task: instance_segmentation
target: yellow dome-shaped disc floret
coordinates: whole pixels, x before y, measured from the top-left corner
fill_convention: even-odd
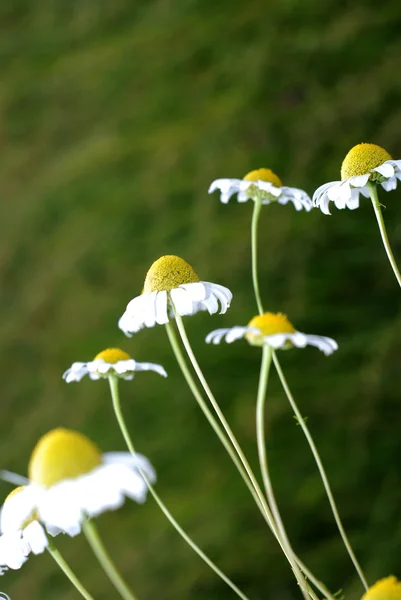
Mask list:
[[[259,346],[263,344],[263,337],[283,333],[295,333],[296,330],[288,319],[287,316],[282,313],[272,313],[268,312],[261,315],[257,315],[248,323],[248,327],[257,328],[261,333],[246,333],[245,337],[250,344]]]
[[[377,145],[369,143],[362,143],[353,147],[348,153],[343,161],[341,169],[341,179],[344,180],[354,176],[357,176],[367,174],[373,169],[380,166],[385,162],[392,159],[391,155],[383,148]]]
[[[39,441],[33,451],[29,462],[28,471],[30,480],[34,483],[49,487],[65,479],[75,478],[91,471],[102,463],[102,456],[98,447],[88,438],[79,432],[62,428],[57,428],[44,435]]]
[[[122,350],[117,348],[109,348],[102,351],[95,356],[94,360],[102,360],[110,364],[114,364],[120,361],[130,360],[131,358],[129,354]]]
[[[158,292],[163,291],[169,291],[183,284],[199,282],[200,280],[191,265],[181,258],[173,255],[167,255],[160,258],[153,263],[146,276],[144,287],[144,293]]]
[[[257,181],[259,180],[271,183],[276,187],[282,187],[282,182],[278,176],[271,170],[266,168],[261,168],[252,171],[246,174],[243,179],[247,181]]]
[[[364,595],[363,595],[361,600],[401,600],[401,583],[394,576],[390,576],[377,581],[374,585],[370,587]]]

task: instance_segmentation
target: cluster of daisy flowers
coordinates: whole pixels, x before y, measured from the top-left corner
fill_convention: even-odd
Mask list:
[[[54,539],[62,534],[74,537],[84,531],[87,524],[104,512],[120,508],[127,498],[139,504],[143,503],[156,480],[155,469],[146,457],[134,451],[120,413],[117,386],[119,379],[132,380],[136,373],[150,371],[167,378],[166,370],[157,363],[137,361],[120,348],[108,348],[87,362],[75,362],[62,375],[67,383],[78,382],[87,375],[91,380],[105,379],[109,381],[116,415],[130,452],[102,452],[96,444],[80,432],[58,427],[44,435],[33,450],[28,466],[28,477],[8,495],[1,510],[0,527],[0,575],[11,569],[19,569],[31,555],[54,549]],[[358,209],[360,196],[371,198],[389,260],[401,286],[401,278],[387,239],[377,196],[378,186],[387,191],[394,190],[401,179],[401,161],[394,160],[384,149],[373,144],[359,144],[350,150],[342,163],[341,180],[327,183],[318,188],[312,198],[303,190],[283,185],[279,177],[269,169],[264,168],[251,171],[242,179],[218,179],[211,184],[209,194],[219,190],[221,201],[226,204],[236,194],[238,202],[253,201],[256,215],[252,235],[256,236],[258,212],[262,206],[274,203],[285,205],[291,203],[297,211],[309,211],[318,206],[327,215],[332,202],[338,208]],[[223,285],[201,280],[191,265],[179,256],[167,255],[155,260],[146,275],[142,293],[130,301],[118,322],[119,328],[129,337],[146,328],[165,325],[178,361],[192,390],[196,387],[185,369],[171,327],[175,323],[180,333],[181,339],[205,392],[214,406],[214,399],[194,356],[181,319],[206,310],[210,315],[227,313],[233,297],[232,292]],[[213,330],[205,337],[208,344],[230,343],[243,339],[253,346],[269,350],[267,357],[275,356],[275,351],[314,346],[327,357],[339,348],[333,338],[298,331],[284,314],[264,311],[258,290],[256,253],[252,253],[253,281],[259,311],[257,315],[251,315],[248,323]],[[362,600],[401,600],[401,584],[393,577],[384,578],[369,588],[336,517],[341,534],[365,588]],[[304,598],[316,598],[305,581],[312,577],[308,571],[305,580],[285,537],[280,537],[272,524],[272,528],[297,577]],[[222,577],[243,600],[249,599],[199,551],[199,555]],[[116,588],[123,598],[132,600],[136,598],[117,580]],[[260,503],[269,524],[271,499],[267,490],[268,504]],[[330,600],[334,597],[316,582],[318,589]],[[87,600],[93,598],[75,582],[76,587]],[[320,473],[324,469],[318,461]],[[230,438],[230,429],[224,425]],[[276,526],[280,519],[275,515]],[[238,452],[234,438],[233,446]]]

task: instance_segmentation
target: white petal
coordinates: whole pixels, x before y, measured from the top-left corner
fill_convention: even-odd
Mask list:
[[[165,324],[169,321],[167,308],[168,304],[167,299],[167,291],[157,292],[155,303],[155,320],[157,324]]]
[[[39,522],[35,520],[28,524],[24,529],[22,533],[23,539],[28,543],[30,547],[32,552],[36,555],[44,552],[49,544],[47,537],[44,530],[42,526]]]
[[[1,567],[6,567],[15,570],[19,569],[26,561],[30,551],[30,547],[22,538],[22,533],[21,529],[16,531],[11,531],[4,534],[0,537],[0,563]]]
[[[218,179],[213,181],[209,188],[208,193],[212,193],[216,190],[219,189],[221,193],[220,199],[222,203],[228,203],[232,195],[236,193],[240,190],[240,186],[241,180],[235,179]]]
[[[396,176],[392,176],[394,177],[391,177],[386,181],[381,182],[381,185],[385,191],[391,191],[396,189],[398,180]]]
[[[151,370],[155,372],[164,377],[167,377],[167,373],[164,368],[160,365],[154,363],[144,362],[137,362],[136,364],[135,371],[147,371]]]
[[[43,494],[43,489],[32,484],[25,487],[17,493],[10,497],[5,503],[2,508],[1,515],[1,532],[4,533],[20,529],[24,522],[26,522],[32,515]]]
[[[182,316],[190,315],[194,314],[194,310],[196,309],[196,303],[192,301],[190,292],[182,287],[181,287],[170,290],[171,299],[178,314]]]
[[[134,470],[140,469],[144,473],[151,483],[156,483],[156,473],[151,463],[144,455],[137,453],[133,456],[128,452],[109,452],[103,454],[103,460],[104,464],[122,464]]]
[[[361,188],[365,186],[368,183],[370,175],[369,173],[361,175],[351,177],[344,181],[343,184],[347,183],[348,185],[353,187],[356,188]]]
[[[200,302],[205,299],[207,295],[207,291],[204,283],[200,281],[201,282],[196,282],[188,284],[183,284],[178,287],[186,290],[189,294],[193,302]]]
[[[372,171],[377,172],[381,175],[386,178],[389,178],[393,176],[395,171],[394,167],[391,163],[387,162],[384,163],[378,167],[372,169]]]
[[[257,187],[261,190],[266,192],[277,198],[282,194],[282,188],[279,188],[275,186],[270,182],[266,182],[262,180],[257,180],[259,181],[255,182]]]
[[[264,343],[270,346],[275,349],[279,348],[284,346],[289,338],[289,334],[284,333],[280,333],[278,334],[270,335],[263,338]]]
[[[220,314],[225,313],[229,307],[232,299],[232,295],[231,291],[227,288],[218,284],[207,282],[203,282],[206,288],[207,294],[206,300],[211,296],[214,296],[220,303],[221,307]],[[210,309],[208,305],[208,309],[211,315]]]
[[[71,536],[77,535],[81,530],[81,523],[84,517],[80,502],[79,494],[77,491],[76,480],[66,480],[50,487],[42,497],[38,505],[38,514],[41,522],[50,527],[55,527]]]
[[[206,343],[212,343],[216,345],[220,343],[224,338],[227,343],[232,343],[232,342],[241,338],[248,332],[249,328],[247,327],[236,326],[232,328],[221,328],[213,331],[208,334],[206,338]]]
[[[67,383],[80,381],[88,372],[87,367],[87,363],[79,362],[74,362],[71,367],[64,372],[62,377]]]
[[[322,336],[312,335],[308,335],[304,334],[307,340],[308,344],[316,347],[320,350],[327,356],[331,354],[338,349],[338,345],[336,341],[331,338],[326,337]]]

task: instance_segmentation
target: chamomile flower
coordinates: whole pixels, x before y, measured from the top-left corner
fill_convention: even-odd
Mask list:
[[[119,326],[126,335],[130,335],[145,327],[152,327],[156,324],[166,324],[172,316],[172,305],[180,316],[192,315],[202,310],[208,310],[209,314],[214,314],[220,309],[220,313],[225,313],[230,305],[232,294],[229,289],[220,285],[200,280],[191,265],[178,256],[168,255],[160,258],[153,263],[146,276],[143,293],[129,302],[125,312],[119,321]]]
[[[366,591],[361,600],[401,600],[401,583],[393,576],[389,576],[391,577],[384,578],[378,581]]]
[[[79,432],[61,428],[57,428],[49,432],[40,439],[33,451],[28,468],[30,484],[24,487],[20,493],[19,504],[13,503],[8,512],[8,519],[18,519],[24,515],[23,510],[28,514],[35,512],[38,521],[43,524],[52,536],[61,532],[74,536],[80,533],[83,520],[87,517],[95,517],[109,510],[114,510],[121,507],[127,497],[141,504],[145,501],[148,488],[141,473],[153,484],[157,478],[151,463],[143,456],[137,453],[134,458],[130,453],[120,452],[104,453],[88,438]]]
[[[93,360],[89,362],[74,362],[71,367],[64,372],[63,377],[67,383],[81,380],[86,374],[93,380],[97,380],[101,378],[106,378],[112,375],[125,380],[132,380],[136,371],[147,371],[151,370],[167,378],[167,373],[161,365],[145,362],[138,362],[131,358],[129,354],[117,348],[109,348],[97,354]]]
[[[273,313],[267,312],[262,315],[254,316],[247,326],[237,326],[230,328],[218,329],[209,333],[206,339],[207,343],[219,344],[224,338],[227,343],[231,343],[241,338],[245,338],[251,345],[256,346],[268,345],[274,349],[295,347],[302,348],[308,345],[315,346],[326,355],[332,354],[338,347],[337,343],[333,339],[326,337],[302,333],[296,330],[285,315],[281,313]]]
[[[269,204],[275,202],[284,205],[291,201],[297,211],[304,209],[308,211],[312,209],[312,201],[306,192],[301,189],[283,186],[281,180],[271,169],[261,168],[250,172],[241,179],[218,179],[212,182],[209,188],[209,194],[220,189],[220,199],[222,203],[228,203],[231,197],[236,193],[238,202],[245,202],[249,200],[259,201],[263,204]]]
[[[1,531],[0,542],[0,575],[9,569],[17,570],[25,563],[30,553],[37,554],[43,553],[49,544],[47,535],[43,526],[39,521],[36,512],[36,504],[38,497],[38,490],[22,486],[13,490],[5,500],[2,508],[0,524]]]
[[[353,147],[346,156],[341,166],[341,181],[335,181],[324,184],[317,189],[313,196],[313,205],[320,208],[324,214],[330,214],[329,205],[333,201],[336,208],[341,209],[348,208],[352,210],[358,208],[360,194],[366,198],[370,198],[369,185],[373,183],[380,185],[386,192],[396,189],[398,181],[401,177],[401,160],[393,160],[390,154],[380,146],[369,143],[362,143]]]

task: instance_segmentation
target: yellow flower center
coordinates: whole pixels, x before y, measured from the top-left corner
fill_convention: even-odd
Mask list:
[[[263,337],[283,333],[295,333],[295,329],[286,316],[282,313],[272,313],[268,312],[261,315],[256,316],[248,323],[248,327],[253,327],[258,329],[261,333],[246,333],[245,337],[250,344],[256,346],[262,346],[264,342]],[[290,342],[284,347],[290,347],[292,346]]]
[[[362,600],[401,600],[401,583],[393,576],[389,576],[391,577],[384,578],[375,583],[372,587],[369,588],[367,592],[363,595]]]
[[[282,183],[280,179],[274,172],[269,169],[265,168],[261,168],[252,171],[246,174],[243,179],[247,181],[256,181],[260,180],[272,183],[276,187],[282,187]]]
[[[282,333],[295,333],[295,329],[288,319],[287,316],[282,313],[272,313],[268,312],[255,317],[248,323],[248,327],[254,327],[260,330],[263,336],[272,335]]]
[[[191,265],[181,258],[173,255],[167,255],[160,258],[153,263],[146,276],[144,287],[144,293],[158,292],[163,291],[169,291],[180,286],[181,284],[185,284],[199,282],[200,280]]]
[[[94,360],[102,360],[110,364],[114,364],[120,361],[130,360],[130,355],[120,349],[116,348],[109,348],[102,351],[95,356]]]
[[[354,176],[357,176],[367,174],[373,169],[381,165],[388,160],[391,160],[391,155],[384,149],[378,145],[367,143],[362,143],[353,147],[346,156],[342,164],[341,171],[341,179],[344,180]]]
[[[91,471],[102,463],[102,456],[99,448],[89,439],[79,432],[62,428],[57,428],[49,432],[42,437],[34,448],[29,462],[28,471],[30,480],[34,483],[49,487],[63,480],[78,477]]]
[[[2,512],[3,510],[3,518],[7,519],[7,511],[9,507],[11,499],[23,491],[27,486],[19,486],[10,492],[6,498],[4,502]],[[17,524],[17,528],[23,529],[33,521],[38,520],[37,509],[33,508],[31,514],[27,516],[23,522]]]

